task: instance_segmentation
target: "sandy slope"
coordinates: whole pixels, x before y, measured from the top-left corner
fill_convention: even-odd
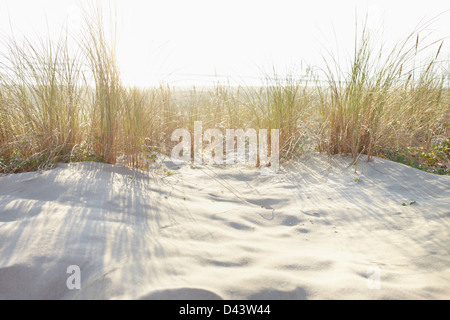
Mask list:
[[[360,162],[356,175],[348,158],[311,155],[299,162],[284,164],[278,174],[264,177],[256,169],[241,168],[183,167],[167,178],[133,171],[121,167],[94,163],[60,164],[56,169],[39,173],[25,173],[0,178],[0,298],[39,299],[371,299],[450,299],[450,177],[432,175],[399,164],[376,158],[372,163]],[[69,265],[79,265],[81,272],[81,290],[69,290],[66,285]]]

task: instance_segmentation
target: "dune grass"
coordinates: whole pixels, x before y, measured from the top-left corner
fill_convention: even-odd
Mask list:
[[[19,42],[14,38],[3,38],[0,63],[0,173],[13,173],[48,168],[59,162],[82,161],[99,161],[114,164],[119,162],[134,168],[147,169],[156,154],[169,154],[175,143],[171,141],[171,133],[178,128],[185,128],[193,132],[194,121],[202,121],[204,130],[208,128],[227,129],[280,129],[280,156],[287,160],[310,150],[336,154],[350,154],[355,162],[364,154],[369,162],[373,156],[381,156],[437,173],[448,174],[449,158],[450,119],[449,62],[445,59],[444,42],[428,42],[420,28],[392,49],[387,49],[374,43],[371,32],[365,26],[355,39],[355,50],[352,59],[344,66],[332,56],[325,57],[327,69],[321,71],[308,66],[302,73],[279,79],[276,72],[266,78],[266,85],[259,87],[242,86],[238,87],[221,86],[185,89],[166,86],[151,88],[126,87],[122,84],[119,65],[116,60],[114,39],[105,33],[105,24],[100,9],[85,12],[85,24],[84,39],[71,39],[65,30],[56,42],[45,39],[35,42],[26,40]],[[435,50],[427,59],[421,59],[421,52]],[[317,79],[327,79],[325,85]]]
[[[380,150],[392,147],[398,149],[402,146],[424,146],[429,151],[433,137],[448,137],[449,104],[448,87],[444,86],[446,77],[448,82],[448,70],[445,76],[439,56],[444,42],[427,44],[421,48],[419,38],[420,30],[412,34],[385,55],[382,48],[377,52],[372,48],[371,35],[365,27],[360,38],[355,44],[355,53],[348,73],[332,71],[334,61],[327,63],[326,73],[329,85],[325,90],[320,90],[320,109],[324,120],[328,125],[321,140],[320,148],[332,154],[343,153],[350,153],[355,161],[361,153],[367,154],[368,160]],[[415,62],[421,51],[438,44],[436,54],[424,62],[426,67],[415,67]],[[336,79],[336,73],[341,80]]]
[[[86,89],[79,85],[81,75],[77,54],[72,58],[68,51],[67,40],[67,34],[63,33],[56,43],[43,40],[36,44],[26,40],[20,44],[12,37],[6,44],[7,52],[2,54],[2,73],[0,77],[1,85],[0,144],[1,172],[15,172],[47,167],[56,161],[68,161],[72,146],[83,137],[81,133],[86,110],[81,98]]]

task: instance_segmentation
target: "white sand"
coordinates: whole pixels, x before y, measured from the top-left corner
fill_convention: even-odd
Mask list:
[[[256,169],[231,167],[221,168],[203,167],[194,169],[186,165],[167,178],[132,171],[123,167],[92,163],[60,164],[56,169],[39,173],[24,173],[0,178],[0,299],[325,299],[450,299],[450,177],[433,175],[399,164],[376,158],[374,162],[359,161],[357,175],[349,165],[350,160],[341,156],[330,159],[323,155],[312,155],[299,162],[284,164],[277,175],[261,176]],[[69,290],[66,284],[69,265],[79,265],[81,273],[81,290]]]

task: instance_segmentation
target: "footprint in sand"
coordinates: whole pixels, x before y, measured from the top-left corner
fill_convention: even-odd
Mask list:
[[[286,215],[282,221],[281,220],[281,225],[286,226],[293,226],[297,225],[303,221],[295,216],[290,215]]]
[[[310,213],[301,211],[303,214],[314,217],[319,218],[320,218],[321,214],[320,216],[320,213],[316,212]]]

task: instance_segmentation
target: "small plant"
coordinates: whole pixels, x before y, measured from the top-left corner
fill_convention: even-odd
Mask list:
[[[383,152],[379,152],[379,156],[387,159],[407,165],[420,170],[442,175],[450,175],[450,169],[449,167],[450,159],[448,144],[449,138],[443,142],[435,144],[428,152],[424,147],[408,147],[391,151],[389,150],[384,150]]]

